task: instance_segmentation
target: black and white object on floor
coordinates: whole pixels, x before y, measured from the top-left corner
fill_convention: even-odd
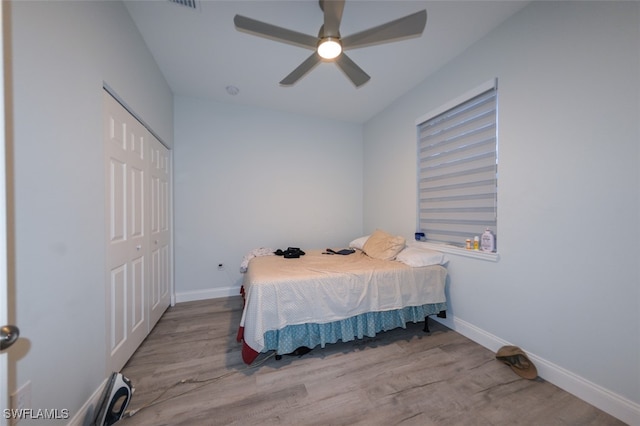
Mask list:
[[[96,415],[92,426],[111,426],[122,418],[129,403],[134,390],[131,381],[120,373],[114,372],[110,375],[97,407]]]

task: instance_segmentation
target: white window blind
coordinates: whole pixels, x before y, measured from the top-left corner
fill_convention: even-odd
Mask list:
[[[481,235],[487,227],[497,236],[497,88],[495,84],[490,88],[482,91],[446,110],[418,124],[418,221],[417,228],[426,234],[427,240],[443,242],[463,246],[466,239]]]

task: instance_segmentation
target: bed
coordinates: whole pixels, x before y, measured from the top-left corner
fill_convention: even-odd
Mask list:
[[[298,258],[270,255],[256,256],[248,262],[241,291],[244,298],[244,308],[237,337],[242,343],[242,359],[249,365],[263,352],[276,351],[277,355],[293,353],[300,348],[312,348],[330,343],[373,337],[379,332],[405,326],[409,322],[426,321],[429,315],[442,315],[446,310],[445,283],[447,274],[445,258],[441,253],[425,250],[415,246],[405,246],[402,238],[402,248],[391,256],[372,257],[373,250],[365,245],[358,249],[356,239],[351,245],[356,247],[353,253],[346,255],[328,254],[326,250],[309,250]]]

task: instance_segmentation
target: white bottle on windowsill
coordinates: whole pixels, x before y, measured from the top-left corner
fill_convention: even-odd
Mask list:
[[[482,234],[481,239],[481,250],[485,252],[494,252],[495,250],[495,237],[489,228],[486,228],[485,232]]]

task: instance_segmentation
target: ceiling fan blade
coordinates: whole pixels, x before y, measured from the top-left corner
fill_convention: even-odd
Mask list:
[[[324,16],[323,37],[333,37],[338,38],[340,37],[339,28],[341,21],[344,8],[344,0],[319,0],[321,9],[324,11]]]
[[[343,52],[339,57],[335,59],[335,62],[338,66],[347,76],[353,83],[357,87],[359,87],[365,83],[370,79],[370,76],[364,71]]]
[[[313,36],[301,33],[259,21],[240,15],[235,15],[234,20],[235,25],[238,30],[247,32],[259,36],[271,39],[277,41],[315,50],[318,42],[318,38]]]
[[[320,56],[315,52],[310,56],[279,83],[280,85],[287,86],[293,85],[295,83],[317,65],[321,62]]]
[[[342,39],[343,50],[365,47],[366,46],[391,42],[410,37],[421,35],[425,27],[427,18],[427,14],[426,9],[398,19],[343,38]]]

